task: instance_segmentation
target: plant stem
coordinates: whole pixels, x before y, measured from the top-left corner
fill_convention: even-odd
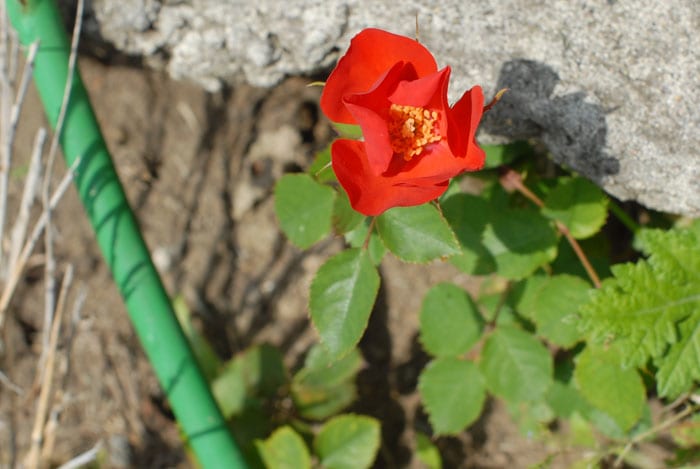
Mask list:
[[[502,97],[509,89],[507,88],[503,88],[496,93],[492,99],[483,109],[483,113],[485,113],[489,111],[496,103],[500,101]]]
[[[527,198],[540,208],[544,207],[544,202],[535,194],[525,186],[519,173],[507,167],[500,178],[500,184],[507,190],[516,190]],[[593,284],[596,288],[600,288],[601,284],[600,279],[577,241],[571,234],[568,228],[561,222],[555,220],[555,225],[560,233],[565,236],[587,273]]]
[[[698,409],[695,406],[689,405],[686,408],[664,421],[644,432],[637,435],[627,443],[614,462],[613,467],[620,467],[624,461],[624,458],[634,445],[642,441],[651,436],[655,435],[669,427],[680,420],[690,415]]]
[[[371,219],[367,234],[365,239],[363,243],[363,250],[367,250],[368,248],[371,237],[376,221],[376,217],[371,217]]]
[[[627,228],[633,233],[636,233],[640,229],[640,225],[633,220],[621,207],[612,200],[610,200],[609,205],[610,212]]]

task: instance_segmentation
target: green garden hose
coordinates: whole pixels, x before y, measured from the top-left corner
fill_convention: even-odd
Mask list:
[[[80,157],[75,176],[78,193],[94,229],[98,243],[125,302],[134,327],[189,444],[203,468],[246,468],[241,452],[231,435],[175,316],[170,300],[155,269],[110,157],[77,69],[72,80],[69,102],[60,140],[68,167]],[[7,0],[7,12],[23,46],[39,41],[39,49],[35,60],[34,80],[51,126],[55,128],[60,111],[67,77],[70,46],[55,0]]]

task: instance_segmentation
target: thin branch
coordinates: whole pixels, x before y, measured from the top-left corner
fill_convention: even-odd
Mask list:
[[[40,190],[42,169],[41,158],[47,134],[45,128],[40,128],[37,132],[28,172],[24,182],[24,188],[19,210],[12,231],[10,248],[7,265],[8,272],[12,271],[16,263],[24,241],[29,224],[31,209]]]
[[[2,125],[0,128],[0,136],[2,139],[2,155],[0,155],[0,267],[2,263],[3,248],[1,242],[4,238],[4,224],[5,224],[9,175],[11,162],[11,153],[8,149],[6,143],[10,140],[9,133],[9,126],[11,110],[10,104],[12,93],[12,81],[9,75],[8,59],[9,57],[9,40],[6,10],[6,6],[3,1],[1,9],[2,18],[0,18],[0,117]]]
[[[20,396],[23,395],[24,391],[21,387],[16,384],[9,379],[6,374],[1,371],[0,372],[0,383],[1,383],[16,394]]]
[[[601,284],[600,279],[590,263],[587,257],[581,248],[578,242],[571,234],[568,228],[561,222],[555,220],[555,225],[560,233],[565,236],[587,273],[593,284],[596,288],[600,288]],[[518,191],[540,208],[544,206],[544,202],[535,194],[525,186],[520,175],[514,170],[507,168],[505,172],[501,175],[500,180],[501,185],[507,190],[516,190]]]
[[[98,441],[94,447],[92,448],[60,466],[58,469],[75,469],[86,466],[91,463],[97,460],[98,457],[103,445],[102,441]]]
[[[5,315],[10,302],[25,266],[45,228],[48,220],[43,212],[39,219],[36,223],[30,237],[26,242],[17,260],[17,262],[10,274],[0,297],[0,329],[2,329],[4,324]],[[81,158],[77,158],[54,192],[50,202],[51,209],[55,208],[65,192],[69,188],[75,173],[75,168],[79,165]]]
[[[64,407],[63,404],[55,404],[50,411],[43,432],[43,441],[39,457],[40,467],[48,467],[55,448],[57,434],[58,422],[59,418]]]
[[[631,451],[632,447],[646,439],[657,434],[698,410],[695,406],[689,405],[684,409],[668,419],[653,427],[637,435],[627,443],[614,462],[613,467],[621,467],[627,454]]]
[[[503,88],[497,92],[489,103],[485,106],[484,107],[482,112],[485,113],[492,109],[501,99],[506,92],[509,91],[509,88]]]
[[[76,17],[71,44],[71,50],[68,63],[68,71],[60,110],[50,147],[47,161],[42,194],[42,200],[47,221],[47,228],[44,236],[45,256],[46,260],[44,266],[45,295],[44,324],[50,324],[54,309],[55,293],[55,273],[56,265],[53,250],[53,233],[51,229],[52,210],[50,205],[51,181],[56,157],[70,99],[77,58],[77,52],[82,23],[84,0],[79,0],[76,9]],[[48,336],[43,335],[43,347],[48,346]]]
[[[632,219],[619,205],[612,200],[610,200],[608,208],[613,215],[629,230],[633,233],[636,233],[640,228],[639,224]]]
[[[49,348],[49,340],[53,324],[55,321],[52,313],[49,318],[51,322],[43,324],[43,333],[46,337],[46,348],[42,348],[41,354],[38,364],[38,372],[35,378],[35,383],[38,384],[43,381],[43,377],[46,372],[45,366],[49,355],[55,351]],[[62,311],[65,307],[65,303],[68,292],[68,289],[72,283],[73,277],[73,266],[69,264],[64,274],[62,286],[56,306],[56,311]]]
[[[40,43],[38,40],[29,45],[27,56],[16,98],[11,110],[10,124],[13,137],[18,124],[25,97],[33,76],[34,66]]]
[[[367,251],[370,242],[371,236],[375,226],[377,217],[372,217],[370,223],[366,237],[363,243],[362,249]]]
[[[50,330],[49,349],[46,356],[45,370],[41,374],[41,388],[37,402],[34,422],[31,434],[30,444],[30,448],[25,459],[25,463],[26,467],[31,469],[40,467],[40,459],[41,449],[43,442],[43,435],[47,416],[47,412],[51,404],[53,377],[55,366],[56,352],[60,330],[62,314],[64,310],[65,296],[72,281],[72,266],[69,266],[63,278],[61,294]]]
[[[317,171],[315,172],[314,177],[318,178],[317,177],[321,174],[320,173],[324,171],[332,166],[332,162],[329,161],[329,162]]]
[[[10,103],[3,103],[3,110],[8,115],[3,115],[3,121],[2,162],[0,165],[0,239],[4,239],[5,226],[7,215],[7,204],[9,188],[9,176],[12,163],[13,149],[16,132],[19,119],[28,87],[32,77],[34,65],[39,44],[35,41],[29,48],[28,54],[19,88],[14,103],[9,110],[5,110],[4,107]],[[2,260],[4,253],[0,248],[0,265],[3,264]],[[7,93],[12,94],[12,88],[8,85]],[[3,99],[6,99],[5,94],[5,86],[3,83]]]
[[[66,80],[60,111],[57,120],[54,133],[49,152],[46,175],[51,174],[57,152],[70,98],[77,60],[79,40],[82,24],[84,0],[78,0],[76,7],[76,15],[71,44],[71,49],[68,64],[68,73]],[[50,186],[50,177],[45,178],[45,186]],[[45,192],[49,193],[48,187]]]
[[[83,285],[79,291],[73,305],[70,324],[66,337],[65,359],[66,363],[64,373],[62,387],[67,387],[71,372],[72,364],[71,355],[72,345],[77,332],[78,326],[81,319],[82,308],[87,297],[87,290]]]

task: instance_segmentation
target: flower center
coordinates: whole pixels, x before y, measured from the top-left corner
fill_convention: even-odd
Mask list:
[[[438,125],[439,115],[437,111],[430,111],[421,107],[392,104],[389,110],[389,135],[392,148],[395,153],[402,156],[405,161],[410,161],[413,157],[421,154],[426,145],[440,141],[442,137],[439,132]]]

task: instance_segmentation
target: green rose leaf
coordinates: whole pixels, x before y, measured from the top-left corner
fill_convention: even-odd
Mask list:
[[[345,239],[350,246],[354,248],[362,248],[365,242],[371,222],[371,218],[365,218],[364,222],[361,223],[351,231],[345,234]],[[373,230],[367,248],[371,259],[374,265],[379,265],[385,255],[387,250],[376,231],[377,230]]]
[[[503,326],[495,329],[491,336],[487,339],[482,352],[481,369],[486,381],[487,388],[494,394],[503,398],[508,402],[515,403],[522,401],[535,401],[542,398],[552,383],[553,367],[552,358],[547,349],[536,339],[530,334],[514,327]]]
[[[476,420],[481,413],[485,401],[486,393],[483,378],[477,366],[472,362],[450,357],[437,359],[431,362],[420,375],[418,387],[422,401],[428,413],[430,422],[436,434],[444,435],[458,433]]]
[[[556,379],[547,392],[546,397],[546,402],[555,413],[557,417],[565,419],[571,418],[576,413],[585,417],[589,411],[590,405],[581,395],[577,388],[574,387],[572,383],[565,383]]]
[[[443,283],[432,288],[425,296],[420,315],[420,340],[426,350],[432,355],[438,357],[462,355],[467,352],[476,342],[480,337],[483,326],[483,321],[474,303],[465,291],[453,284]]]
[[[533,154],[533,148],[526,142],[521,141],[503,145],[481,145],[481,147],[484,151],[486,156],[485,164],[483,169],[489,169],[494,168],[511,163],[515,159],[522,156],[528,156]]]
[[[495,260],[497,271],[501,276],[511,279],[521,279],[531,274],[539,267],[551,261],[556,257],[557,247],[557,236],[550,222],[536,211],[529,209],[504,210],[494,213],[491,223],[486,226],[483,237],[483,243]]]
[[[342,252],[329,259],[319,270],[311,284],[309,307],[312,321],[320,335],[322,344],[333,357],[341,357],[358,343],[366,327],[379,288],[380,278],[367,252],[360,249],[351,249]]]
[[[442,459],[439,450],[433,443],[428,436],[420,432],[415,432],[416,448],[416,455],[419,461],[428,469],[442,469]]]
[[[622,430],[628,430],[641,418],[646,398],[645,390],[641,377],[635,368],[626,368],[622,366],[622,358],[617,347],[611,347],[606,350],[590,345],[577,356],[574,377],[576,384],[584,398],[593,406],[611,417]]]
[[[454,234],[445,220],[435,206],[427,203],[419,206],[409,207],[395,207],[378,216],[376,220],[377,230],[386,247],[400,259],[409,262],[424,263],[441,257],[445,258],[459,253],[460,249]]]
[[[324,149],[317,153],[314,160],[307,170],[307,173],[320,183],[325,183],[337,180],[331,164],[331,145],[329,145]]]
[[[278,349],[269,345],[264,344],[252,347],[237,355],[227,362],[219,374],[212,382],[212,389],[218,403],[226,417],[238,414],[243,411],[249,397],[257,397],[270,398],[276,395],[280,387],[287,383],[287,376],[281,353]]]
[[[359,125],[338,123],[331,123],[341,137],[356,140],[362,138],[363,135],[361,127]]]
[[[364,215],[352,209],[346,191],[342,190],[337,193],[334,204],[333,209],[332,223],[334,229],[337,234],[344,234],[349,232],[358,227],[364,218]]]
[[[304,366],[293,378],[291,388],[291,393],[296,409],[303,417],[316,420],[321,420],[337,413],[350,404],[356,398],[356,392],[354,379],[362,364],[362,359],[358,350],[354,349],[338,360],[333,360],[326,349],[320,345],[316,345],[311,349],[306,358]]]
[[[267,468],[282,469],[298,469],[311,468],[311,460],[309,452],[302,438],[290,426],[283,426],[275,431],[270,437],[263,441],[256,440],[255,445],[264,463]]]
[[[547,194],[542,212],[548,218],[559,221],[567,227],[574,238],[581,239],[589,237],[597,233],[605,222],[607,215],[608,198],[596,185],[584,178],[562,178],[557,186]]]
[[[334,190],[315,181],[307,174],[286,174],[277,182],[275,189],[275,210],[282,230],[292,243],[303,249],[307,248],[317,242],[330,233],[335,194]]]
[[[541,276],[534,276],[527,279],[524,283],[523,291],[518,301],[516,308],[524,316],[536,323],[538,334],[554,344],[567,348],[572,346],[581,339],[581,334],[578,330],[578,322],[576,314],[579,306],[587,301],[591,286],[581,278],[569,275],[560,275],[551,277]]]
[[[489,274],[496,270],[495,260],[482,241],[482,237],[493,212],[491,204],[484,198],[468,194],[457,194],[446,199],[442,204],[443,214],[453,229],[462,248],[462,252],[450,258],[450,262],[465,273],[477,275]]]
[[[318,456],[323,467],[330,469],[360,469],[370,467],[375,459],[380,443],[380,425],[378,421],[370,417],[354,415],[342,415],[329,420],[319,432],[314,441],[315,452]]]

